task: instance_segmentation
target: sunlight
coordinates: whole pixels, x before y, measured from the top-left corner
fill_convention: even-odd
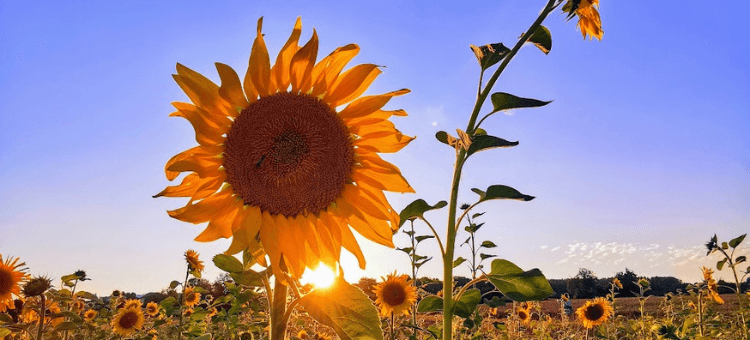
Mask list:
[[[327,266],[321,264],[313,270],[307,270],[300,280],[304,284],[310,283],[317,288],[325,288],[331,285],[334,281],[336,276],[332,269]]]

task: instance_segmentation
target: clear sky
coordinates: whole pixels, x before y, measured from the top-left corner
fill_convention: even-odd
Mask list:
[[[229,240],[201,243],[192,241],[204,228],[173,220],[165,212],[185,205],[182,199],[150,198],[169,184],[162,170],[169,157],[196,144],[191,126],[184,119],[168,117],[172,101],[189,101],[171,77],[177,61],[219,82],[213,62],[224,62],[244,75],[258,17],[263,16],[266,41],[273,59],[290,34],[295,18],[302,16],[304,42],[316,27],[323,56],[342,44],[358,43],[362,50],[353,63],[373,63],[388,66],[367,92],[371,95],[409,87],[413,93],[390,101],[388,108],[408,110],[409,117],[393,119],[402,132],[419,137],[401,152],[384,157],[398,166],[418,193],[388,195],[396,210],[421,197],[431,203],[448,199],[453,152],[433,138],[436,131],[464,128],[475,98],[479,67],[468,45],[501,42],[511,46],[536,17],[545,1],[484,1],[278,2],[232,1],[210,2],[166,1],[0,1],[0,254],[20,257],[34,273],[56,278],[82,268],[93,278],[83,289],[103,294],[118,289],[142,293],[159,290],[184,275],[183,251],[195,248],[207,263],[207,278],[219,275],[209,258],[227,249]],[[716,232],[723,241],[750,231],[750,49],[744,23],[749,5],[739,0],[715,6],[671,0],[644,2],[601,0],[604,41],[583,41],[574,22],[555,12],[545,22],[553,34],[553,49],[546,56],[530,45],[520,51],[494,89],[522,96],[555,101],[544,108],[520,110],[491,117],[483,127],[492,134],[521,143],[515,148],[483,152],[472,157],[463,176],[461,203],[476,199],[469,189],[503,183],[538,198],[531,202],[494,201],[479,207],[484,225],[477,237],[500,245],[493,252],[527,269],[538,267],[550,278],[572,277],[583,266],[606,278],[627,267],[644,276],[675,276],[690,282],[700,280],[700,265],[713,265],[718,258],[705,256],[703,244]],[[406,255],[360,239],[369,265],[364,272],[357,269],[352,255],[343,257],[347,280],[410,271]],[[437,257],[422,268],[420,275],[441,277],[441,263]],[[443,235],[446,214],[428,215]],[[427,241],[422,244],[423,254],[438,255],[437,244]],[[396,246],[407,246],[401,233],[395,239]],[[427,234],[426,226],[416,225],[420,233]],[[465,267],[456,274],[469,275]]]

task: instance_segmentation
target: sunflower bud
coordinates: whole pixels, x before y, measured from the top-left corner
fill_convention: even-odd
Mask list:
[[[23,293],[26,297],[39,296],[43,295],[47,290],[51,288],[51,279],[42,276],[38,276],[28,281],[23,287]]]

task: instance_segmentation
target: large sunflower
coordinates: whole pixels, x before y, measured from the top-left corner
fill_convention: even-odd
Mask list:
[[[17,258],[7,257],[4,262],[1,254],[0,256],[0,312],[4,312],[7,309],[14,309],[13,295],[20,296],[21,284],[26,279],[27,275],[22,267],[26,263],[18,263],[19,259]]]
[[[577,309],[576,314],[586,328],[591,328],[605,322],[613,313],[613,309],[609,301],[600,297],[593,300],[587,301],[584,306]]]
[[[416,302],[416,288],[412,285],[412,281],[408,279],[408,275],[401,275],[399,276],[394,273],[389,275],[383,279],[383,282],[374,287],[373,291],[377,297],[376,302],[380,307],[381,315],[386,316],[393,314],[398,314],[402,313],[408,316],[410,307]]]
[[[123,308],[118,313],[111,321],[111,326],[113,327],[113,331],[117,334],[125,336],[132,334],[142,327],[144,323],[144,316],[141,309],[133,308]]]
[[[155,196],[190,197],[187,206],[168,212],[171,217],[191,223],[208,223],[207,227],[195,240],[204,242],[233,237],[227,253],[232,254],[248,249],[260,264],[267,265],[266,254],[277,277],[283,281],[282,268],[298,279],[306,268],[314,268],[321,261],[332,267],[338,262],[342,246],[357,257],[360,267],[365,268],[364,257],[350,227],[373,242],[392,247],[392,232],[398,225],[398,214],[386,200],[383,191],[414,192],[398,169],[377,154],[398,152],[414,138],[403,135],[389,120],[390,116],[406,116],[403,110],[386,111],[381,109],[392,97],[409,93],[406,89],[378,95],[360,97],[381,72],[377,65],[361,64],[342,72],[343,68],[360,50],[354,43],[338,48],[317,63],[318,37],[315,31],[303,47],[298,46],[301,30],[300,18],[272,67],[261,30],[262,17],[258,23],[247,72],[242,82],[232,67],[219,63],[215,64],[222,82],[220,86],[179,63],[174,78],[194,104],[172,103],[179,110],[171,115],[185,118],[193,125],[198,145],[175,156],[166,163],[166,177],[173,181],[181,172],[190,172],[179,185],[168,187]]]

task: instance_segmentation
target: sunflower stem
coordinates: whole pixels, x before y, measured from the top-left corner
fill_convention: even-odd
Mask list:
[[[183,316],[183,311],[185,295],[185,291],[190,271],[190,267],[188,264],[188,267],[186,271],[186,276],[183,285],[182,293],[180,299],[180,316],[178,334],[178,340],[181,340],[182,336]]]
[[[46,305],[46,296],[43,294],[41,294],[41,301],[39,314],[40,316],[39,323],[36,340],[42,340],[43,338],[44,321],[45,317]]]
[[[286,328],[284,317],[286,310],[286,303],[288,291],[288,287],[278,278],[276,278],[273,291],[273,303],[271,304],[270,319],[270,340],[282,340],[285,338]]]

